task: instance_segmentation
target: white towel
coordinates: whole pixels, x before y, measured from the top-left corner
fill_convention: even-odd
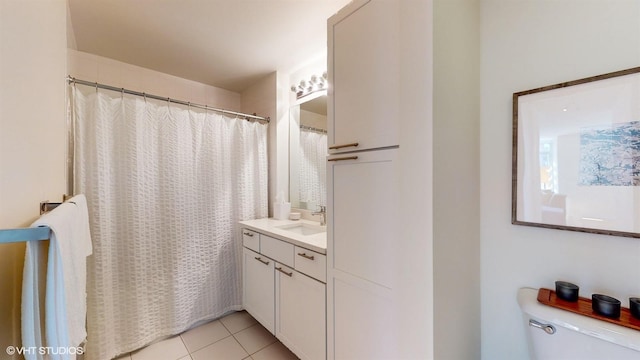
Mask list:
[[[34,349],[34,351],[29,350],[24,352],[24,356],[26,360],[39,360],[43,359],[42,354],[35,350],[44,346],[42,339],[42,332],[40,306],[41,293],[44,293],[44,285],[41,290],[40,287],[45,282],[39,280],[45,278],[44,270],[41,265],[44,261],[44,252],[41,246],[41,241],[29,241],[26,245],[26,250],[23,274],[21,320],[22,346],[28,349]]]
[[[77,195],[34,222],[31,226],[49,226],[52,231],[49,248],[45,300],[45,321],[46,347],[53,349],[49,355],[51,359],[58,360],[75,359],[75,354],[69,348],[79,346],[86,338],[86,257],[92,253],[92,249],[89,228],[87,204],[84,195]],[[23,281],[23,288],[25,283],[34,289],[37,285],[33,281],[33,272],[26,269],[28,259],[25,259],[25,273],[32,277]],[[23,324],[23,340],[25,337],[25,324]],[[35,318],[27,319],[35,322]],[[23,296],[23,310],[25,305]],[[34,297],[28,296],[27,300]],[[29,249],[26,256],[29,257]],[[23,313],[23,323],[25,318]],[[33,346],[43,346],[37,344]]]

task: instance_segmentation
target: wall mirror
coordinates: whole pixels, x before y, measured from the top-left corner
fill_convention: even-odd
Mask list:
[[[298,100],[296,104],[290,108],[290,123],[289,170],[290,198],[291,206],[296,208],[316,211],[320,205],[326,206],[326,167],[327,145],[327,98],[326,91],[319,91]]]
[[[630,69],[516,93],[513,96],[513,124],[512,223],[516,224],[640,238],[640,67]]]

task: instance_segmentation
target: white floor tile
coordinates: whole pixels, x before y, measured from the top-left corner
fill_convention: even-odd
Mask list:
[[[153,344],[135,352],[131,353],[131,360],[176,360],[190,354],[179,336],[174,337],[170,338]]]
[[[220,319],[220,320],[229,331],[234,334],[251,326],[258,322],[249,314],[245,311],[239,311],[228,315]]]
[[[192,329],[180,335],[190,354],[194,352],[218,341],[226,337],[231,335],[230,333],[221,322],[216,320],[199,326],[199,327]]]
[[[272,334],[259,324],[253,326],[234,334],[234,336],[244,349],[250,354],[252,354],[265,347],[277,341],[275,337]]]
[[[253,360],[298,360],[298,357],[296,356],[287,348],[280,342],[277,342],[261,350],[251,356]]]
[[[246,358],[248,354],[232,336],[230,336],[222,340],[206,347],[191,354],[192,360],[241,360]]]
[[[132,353],[123,355],[115,360],[297,360],[296,356],[263,327],[250,315],[244,311],[239,311],[231,314],[221,319],[210,322],[172,338],[164,340]]]

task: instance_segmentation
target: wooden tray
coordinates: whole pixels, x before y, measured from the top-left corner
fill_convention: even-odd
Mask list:
[[[561,309],[600,320],[629,328],[640,331],[640,319],[637,319],[632,316],[629,309],[621,306],[621,314],[619,318],[609,318],[595,313],[592,309],[592,300],[587,298],[579,297],[578,302],[569,302],[558,298],[554,290],[540,288],[538,293],[537,300],[542,304]]]

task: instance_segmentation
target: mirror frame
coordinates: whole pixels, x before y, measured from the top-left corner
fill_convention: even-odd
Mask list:
[[[600,200],[629,191],[628,187],[640,186],[640,95],[640,67],[628,69],[515,93],[513,95],[512,172],[512,224],[636,238],[640,238],[640,216],[631,214],[630,229],[608,227],[606,219],[594,217],[580,217],[578,222],[572,218],[570,223],[583,222],[590,224],[604,223],[602,227],[567,225],[567,199],[587,199],[592,202],[590,210],[602,205],[601,210],[605,208],[605,202]],[[556,161],[549,167],[553,173],[550,178],[561,179],[554,175],[561,171],[573,181],[566,182],[579,191],[581,195],[551,193],[551,197],[558,195],[558,201],[554,204],[546,198],[548,194],[543,191],[541,166],[548,161],[541,160],[540,141],[544,131],[558,124],[567,127],[572,140],[572,151],[562,151],[563,162],[574,166],[560,168]],[[560,111],[567,112],[570,106],[583,116],[574,116],[571,121],[546,121],[549,101],[556,105],[564,102],[571,105],[561,107]],[[564,216],[564,222],[543,216],[555,210],[557,218]],[[633,190],[632,205],[640,202],[640,190],[637,196]],[[607,94],[596,98],[598,105],[593,105],[594,94]],[[632,154],[625,157],[619,154]],[[589,112],[590,108],[599,110]],[[636,211],[640,215],[640,206]]]

